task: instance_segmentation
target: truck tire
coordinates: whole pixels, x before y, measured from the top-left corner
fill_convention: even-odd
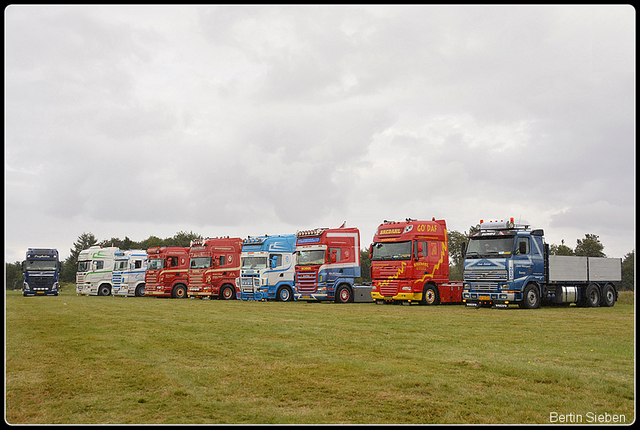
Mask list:
[[[145,295],[145,284],[142,284],[137,287],[136,288],[135,293],[135,297],[140,297]]]
[[[98,291],[98,296],[107,296],[111,295],[111,289],[110,285],[106,284],[103,284],[99,286]]]
[[[600,294],[599,289],[597,285],[592,283],[587,286],[585,290],[585,295],[584,300],[585,306],[590,307],[598,307],[600,303]]]
[[[349,286],[345,285],[341,285],[337,288],[335,298],[336,303],[348,303],[352,301],[353,301],[353,295]]]
[[[602,295],[602,300],[600,305],[604,307],[610,307],[614,306],[616,299],[616,293],[614,287],[610,284],[606,284],[604,287]]]
[[[218,298],[221,300],[230,300],[235,298],[236,294],[235,287],[233,287],[229,285],[223,285],[223,286],[220,291]]]
[[[427,284],[429,285],[425,285],[421,302],[421,304],[428,305],[436,305],[440,303],[439,293],[437,287],[431,284]]]
[[[276,297],[278,301],[286,302],[294,300],[293,299],[293,293],[290,287],[286,286],[281,286],[278,290],[276,294]]]
[[[187,295],[187,290],[185,285],[183,284],[178,284],[173,287],[171,295],[173,299],[174,298],[181,299],[186,297]]]
[[[528,284],[524,289],[522,302],[520,305],[521,308],[530,309],[536,309],[540,307],[540,294],[538,289],[536,285],[532,284]]]

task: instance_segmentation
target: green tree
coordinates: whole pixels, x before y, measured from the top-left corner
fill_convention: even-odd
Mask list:
[[[468,240],[468,236],[466,232],[461,233],[455,230],[449,230],[447,238],[448,238],[449,266],[449,279],[459,281],[463,279],[463,270],[464,266],[463,250]]]
[[[17,262],[13,263],[5,263],[6,278],[5,289],[7,290],[22,289],[24,281],[24,276],[22,270],[21,262]]]
[[[74,243],[74,247],[70,251],[70,256],[64,261],[60,277],[61,282],[75,282],[75,276],[77,269],[77,262],[78,256],[81,251],[97,244],[97,240],[92,233],[82,233]]]
[[[203,239],[202,236],[191,231],[187,232],[181,231],[177,233],[171,238],[164,241],[169,243],[166,243],[165,246],[174,246],[189,247],[192,240]]]
[[[599,257],[606,257],[606,255],[603,251],[604,247],[599,240],[599,236],[592,234],[585,234],[585,238],[583,240],[577,239],[577,245],[574,252],[576,256]]]
[[[625,256],[622,262],[622,281],[621,290],[630,290],[634,291],[635,287],[634,280],[634,273],[635,265],[634,261],[635,257],[635,250],[634,250]]]
[[[357,278],[354,280],[358,283],[371,284],[371,279],[370,272],[371,262],[369,256],[369,249],[360,250],[360,259],[361,277]]]
[[[569,256],[573,256],[574,255],[574,251],[569,247],[564,244],[564,240],[562,240],[560,245],[551,244],[549,249],[549,253],[552,255]]]

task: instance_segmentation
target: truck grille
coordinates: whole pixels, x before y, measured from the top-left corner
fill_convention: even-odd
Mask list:
[[[296,289],[299,294],[308,294],[315,293],[317,286],[317,270],[312,271],[297,272],[296,277]]]
[[[244,276],[240,278],[240,287],[242,292],[247,293],[252,293],[254,292],[254,284],[256,284],[255,286],[258,287],[257,282],[260,279],[256,276]]]
[[[398,281],[383,281],[385,282],[380,282],[378,285],[378,289],[381,295],[384,296],[394,296],[397,294],[398,288]]]
[[[46,287],[51,287],[53,283],[53,277],[46,277],[32,276],[34,277],[29,277],[29,285],[33,287],[45,288]]]
[[[492,282],[507,281],[507,270],[488,270],[486,271],[469,271],[464,273],[464,282]]]
[[[123,278],[122,274],[118,273],[113,273],[112,276],[112,281],[114,286],[119,286],[122,284]]]

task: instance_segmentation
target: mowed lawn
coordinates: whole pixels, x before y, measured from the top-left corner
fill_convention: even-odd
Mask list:
[[[109,423],[137,424],[200,423],[357,423],[549,423],[554,414],[565,417],[581,416],[585,424],[590,417],[618,417],[628,424],[634,421],[634,293],[624,293],[614,308],[472,309],[459,305],[436,306],[315,303],[250,302],[182,299],[99,297],[76,297],[73,285],[67,285],[59,297],[24,297],[18,292],[6,292],[5,317],[6,390],[5,419],[12,424],[54,423],[59,424]]]

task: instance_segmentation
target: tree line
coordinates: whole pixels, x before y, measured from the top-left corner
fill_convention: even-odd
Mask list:
[[[104,246],[114,246],[124,250],[131,249],[147,249],[153,247],[172,246],[189,247],[192,240],[203,239],[202,235],[191,232],[180,231],[171,237],[162,239],[153,235],[143,241],[137,242],[129,239],[126,235],[124,239],[114,238],[98,241],[92,233],[82,233],[74,243],[69,256],[64,260],[60,277],[61,282],[75,283],[78,256],[81,251],[95,245]],[[577,246],[573,249],[566,245],[563,240],[560,245],[551,244],[549,248],[550,255],[559,255],[598,257],[606,257],[603,245],[596,234],[585,234],[584,239],[577,239]],[[450,264],[450,281],[461,281],[463,269],[463,248],[470,234],[478,232],[478,227],[474,226],[469,228],[469,233],[452,230],[448,230],[448,245]],[[634,250],[624,256],[622,263],[622,282],[620,286],[620,290],[634,290]],[[23,282],[23,276],[21,270],[21,262],[6,263],[6,289],[21,289]],[[370,262],[368,248],[361,250],[361,278],[355,280],[360,283],[370,283]]]

